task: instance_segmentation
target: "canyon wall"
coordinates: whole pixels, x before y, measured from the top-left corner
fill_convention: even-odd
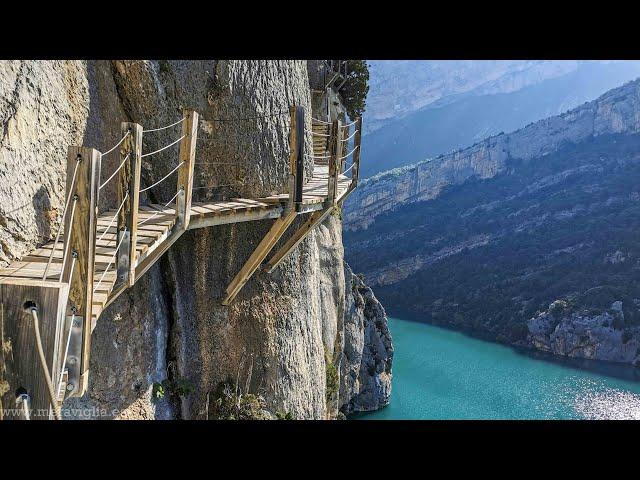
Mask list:
[[[458,185],[472,178],[481,179],[491,178],[506,169],[508,159],[528,160],[543,157],[558,150],[565,142],[578,143],[592,137],[614,133],[634,133],[640,131],[640,81],[636,80],[616,89],[610,91],[598,98],[566,113],[539,121],[512,133],[494,136],[467,148],[408,166],[388,171],[362,181],[345,206],[344,226],[347,231],[367,228],[376,216],[403,205],[435,198],[447,187]],[[366,150],[362,159],[366,162]]]
[[[385,311],[371,290],[360,277],[354,274],[349,266],[345,262],[345,280],[349,293],[347,297],[345,321],[345,341],[344,356],[341,368],[343,379],[340,388],[341,410],[344,414],[381,409],[389,403],[391,392],[391,369],[394,351]]]
[[[220,306],[223,291],[270,227],[270,221],[225,225],[185,233],[167,254],[101,315],[92,337],[90,387],[85,397],[66,401],[63,410],[67,418],[161,419],[166,418],[206,419],[216,388],[227,379],[239,385],[243,392],[263,396],[267,410],[297,418],[322,419],[336,416],[335,408],[327,407],[327,366],[342,359],[345,304],[352,291],[345,289],[341,221],[332,214],[270,275],[257,271],[230,307]],[[84,145],[105,151],[119,140],[120,121],[138,122],[148,129],[170,124],[180,118],[183,108],[192,108],[201,113],[194,186],[219,186],[194,191],[194,200],[207,200],[216,194],[254,197],[284,191],[288,173],[288,107],[295,103],[312,112],[306,61],[128,61],[0,61],[0,114],[2,122],[0,185],[0,264],[5,265],[55,237],[65,189],[66,150],[69,145]],[[147,186],[162,178],[177,162],[177,152],[171,149],[143,159],[141,185]],[[179,136],[181,127],[144,134],[143,152],[156,150]],[[175,193],[175,182],[170,179],[142,196],[141,201],[164,203]],[[100,208],[114,207],[115,193],[109,185],[101,195]],[[117,155],[103,157],[103,178],[117,167]],[[313,165],[306,161],[305,176],[312,175]],[[299,227],[305,219],[299,217],[291,228]]]

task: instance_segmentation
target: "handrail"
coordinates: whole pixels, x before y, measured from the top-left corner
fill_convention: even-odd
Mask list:
[[[159,131],[164,130],[177,125],[181,123],[186,119],[184,117],[179,120],[169,125],[162,127],[151,129],[147,129],[143,130],[143,133],[146,133]]]
[[[101,154],[101,157],[106,156],[116,149],[128,136],[130,133],[128,130],[125,134],[112,148],[105,152]]]
[[[161,148],[151,152],[146,153],[141,155],[141,159],[142,158],[156,154],[161,152],[175,145],[185,138],[185,135],[184,135],[173,142]]]
[[[149,186],[139,190],[140,193],[147,191],[156,186],[162,182],[174,173],[180,168],[184,165],[185,161],[181,162],[173,169],[166,175],[161,179],[153,184]]]

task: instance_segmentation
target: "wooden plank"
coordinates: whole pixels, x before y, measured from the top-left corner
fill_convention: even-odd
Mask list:
[[[69,314],[74,313],[84,321],[81,365],[80,369],[82,378],[81,384],[75,394],[80,396],[85,392],[88,384],[89,359],[91,338],[90,330],[95,254],[96,230],[96,218],[100,172],[100,160],[101,154],[97,150],[83,147],[70,147],[68,153],[67,176],[67,194],[77,195],[75,214],[66,216],[65,227],[65,246],[72,257],[76,257],[76,261],[66,260],[62,280],[69,285]],[[73,191],[69,191],[71,187],[70,183],[77,161],[79,161],[76,181]],[[71,269],[75,262],[75,272]]]
[[[184,138],[180,141],[179,161],[184,163],[178,172],[177,189],[180,193],[177,198],[177,222],[181,230],[186,231],[190,220],[190,214],[192,198],[193,180],[193,176],[195,161],[195,154],[197,138],[198,122],[199,114],[191,109],[184,109],[184,120],[182,124],[182,131]]]
[[[155,218],[166,216],[167,217],[176,217],[176,209],[169,206],[165,206],[158,204],[151,204],[149,205],[140,206],[139,213],[139,217],[141,220],[149,217],[154,215],[159,212],[162,214]],[[175,218],[171,218],[167,219],[162,220],[171,222],[175,223]]]
[[[60,350],[64,314],[68,289],[67,284],[56,282],[43,282],[39,280],[26,281],[0,285],[0,360],[0,384],[4,387],[0,392],[0,419],[22,418],[16,412],[16,393],[22,388],[30,397],[31,419],[39,420],[51,418],[47,413],[51,405],[47,385],[37,349],[33,316],[24,308],[26,302],[33,302],[37,308],[40,336],[48,370],[55,390],[60,374],[62,360]]]
[[[150,237],[155,238],[161,234],[161,232],[167,229],[167,227],[159,226],[154,226],[150,221],[137,228],[136,236],[145,237]],[[115,225],[111,226],[108,230],[102,225],[98,224],[97,235],[99,238],[104,234],[104,238],[119,238],[119,231]],[[121,245],[120,250],[124,249]],[[116,245],[120,242],[119,241],[114,244]],[[150,227],[156,227],[154,228],[148,228]]]
[[[40,261],[35,262],[29,261],[25,261],[23,262],[14,262],[9,268],[0,269],[0,275],[6,277],[23,277],[34,276],[34,278],[42,277],[46,267],[46,262]],[[47,277],[57,280],[61,272],[62,262],[58,262],[56,263],[52,263],[47,272]],[[96,264],[96,271],[103,271],[106,265],[105,261],[99,268]]]
[[[290,254],[297,245],[304,240],[313,229],[318,225],[330,214],[334,207],[330,207],[323,210],[314,212],[310,217],[289,239],[273,256],[266,265],[265,270],[270,273]]]
[[[225,298],[221,301],[222,305],[229,305],[253,274],[281,237],[298,214],[294,211],[289,211],[287,214],[277,219],[271,228],[236,275],[227,288]]]
[[[104,239],[96,243],[96,254],[101,255],[112,255],[115,247],[115,243],[116,242]],[[47,260],[50,254],[53,244],[47,244],[31,253],[30,256],[36,257],[47,256]],[[57,244],[54,255],[54,262],[62,259],[63,251],[63,246]],[[142,250],[143,246],[139,244],[137,250]]]
[[[104,235],[104,236],[100,242],[99,241],[100,246],[110,248],[112,253],[114,252],[118,242],[117,237],[115,233],[108,233]],[[137,245],[148,245],[154,243],[155,239],[154,236],[146,236],[139,235],[137,238]]]
[[[359,117],[356,122],[356,133],[354,137],[354,147],[357,147],[353,155],[353,161],[354,165],[352,169],[352,180],[349,189],[355,189],[357,185],[359,177],[359,170],[361,154],[361,143],[362,121],[362,117]]]
[[[191,222],[189,228],[190,229],[204,228],[218,225],[270,219],[274,219],[280,217],[284,210],[283,206],[279,204],[275,204],[268,207],[270,208],[251,209],[241,212],[223,215],[192,216]]]
[[[128,160],[120,171],[117,180],[117,192],[118,206],[124,201],[123,207],[119,213],[117,223],[118,241],[123,237],[121,246],[116,257],[116,261],[118,273],[118,282],[125,283],[130,286],[134,285],[136,247],[138,231],[138,212],[140,192],[141,159],[143,127],[137,123],[121,122],[121,135],[127,135],[120,148],[120,155],[121,163],[128,155]]]
[[[327,206],[335,206],[337,194],[337,182],[336,180],[338,172],[337,168],[339,152],[339,142],[341,126],[341,122],[337,120],[332,123],[331,127],[330,150],[331,157],[329,161],[328,181]]]

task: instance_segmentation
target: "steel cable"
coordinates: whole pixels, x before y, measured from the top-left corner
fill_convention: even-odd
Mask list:
[[[179,164],[171,171],[160,180],[156,182],[150,186],[140,190],[139,189],[139,193],[142,193],[156,186],[162,182],[180,168],[185,162],[186,161],[183,161]]]
[[[132,132],[128,131],[127,132],[120,140],[120,141],[110,149],[108,151],[101,154],[101,157],[107,155],[116,149],[127,137],[127,136]]]

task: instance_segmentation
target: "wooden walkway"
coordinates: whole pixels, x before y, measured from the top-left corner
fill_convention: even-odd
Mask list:
[[[208,203],[191,202],[189,230],[219,225],[274,218],[280,218],[289,199],[288,193],[256,199],[233,198],[228,200]],[[98,288],[99,280],[115,254],[117,243],[117,225],[111,225],[105,235],[107,228],[116,211],[110,210],[103,213],[97,220],[97,237],[105,237],[96,244],[94,288],[98,287],[93,295],[93,329],[98,318],[108,301],[116,282],[116,272],[112,269],[106,273]],[[142,221],[155,217],[137,228],[136,253],[134,263],[136,268],[146,259],[151,257],[170,236],[172,228],[176,225],[176,204],[165,206],[153,204],[139,207],[138,219]],[[41,281],[53,247],[53,241],[46,244],[5,268],[0,268],[0,284],[13,283],[18,279],[36,282]],[[316,164],[313,178],[304,185],[303,194],[304,213],[322,210],[328,194],[328,167]],[[55,281],[60,277],[63,253],[64,233],[54,252],[53,262],[47,272],[46,280]],[[352,180],[341,174],[339,179],[337,203],[348,193]]]
[[[63,213],[64,227],[56,240],[46,243],[0,271],[0,307],[3,341],[27,350],[13,353],[12,359],[4,358],[4,377],[13,386],[16,381],[29,392],[32,409],[51,407],[54,414],[63,399],[84,394],[88,384],[90,340],[102,311],[146,273],[185,231],[219,225],[271,219],[276,221],[229,284],[220,303],[229,305],[260,266],[270,273],[341,203],[357,185],[359,165],[361,120],[345,126],[338,122],[312,121],[313,151],[304,153],[305,121],[303,108],[292,106],[288,188],[285,193],[259,198],[232,198],[223,201],[203,202],[192,201],[193,169],[195,163],[198,116],[196,112],[186,110],[182,123],[183,136],[159,151],[179,144],[178,166],[174,170],[177,181],[177,194],[166,204],[140,204],[140,193],[152,187],[140,188],[140,158],[157,152],[142,154],[142,128],[139,124],[122,123],[123,138],[111,151],[119,147],[120,165],[102,185],[100,169],[102,153],[86,147],[69,147],[66,204]],[[48,369],[57,386],[56,402],[51,401],[44,375],[33,365],[36,360],[31,330],[25,328],[30,314],[39,317]],[[117,182],[117,208],[97,213],[99,191],[110,180]],[[307,215],[306,222],[295,231],[285,236],[297,215]],[[313,159],[313,176],[304,179],[304,163],[309,157]],[[287,239],[270,259],[266,259],[281,238]],[[10,393],[0,398],[2,405],[13,402]],[[355,146],[348,154],[347,146],[352,138]],[[349,156],[352,160],[350,168],[345,168]]]

